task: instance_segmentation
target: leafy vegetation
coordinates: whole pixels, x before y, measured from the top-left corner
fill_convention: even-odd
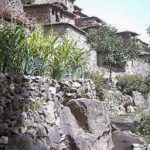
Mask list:
[[[107,81],[99,71],[94,71],[89,73],[89,78],[94,82],[96,90],[96,95],[98,99],[103,100],[104,98],[104,90],[105,90],[109,88],[109,86]]]
[[[143,111],[140,115],[138,119],[138,123],[139,122],[137,126],[135,127],[134,132],[135,132],[141,136],[145,139],[145,141],[149,143],[150,141],[150,109],[147,109]]]
[[[117,31],[114,27],[108,26],[103,26],[97,29],[92,29],[88,32],[87,36],[87,40],[90,44],[92,48],[93,49],[103,56],[104,61],[103,64],[104,65],[108,66],[108,67],[110,71],[110,82],[112,79],[111,80],[112,69],[113,67],[122,68],[126,65],[126,61],[129,60],[135,59],[139,53],[138,49],[138,45],[136,42],[136,40],[132,39],[129,40],[128,43],[125,43],[121,37],[117,35]]]
[[[29,31],[23,27],[12,24],[8,25],[1,25],[0,28],[0,72],[8,72],[29,75],[47,75],[53,78],[58,79],[67,76],[73,76],[77,75],[79,76],[83,76],[83,72],[86,61],[86,55],[81,49],[77,47],[75,42],[66,39],[61,43],[56,34],[52,32],[45,34],[41,28],[37,29],[32,32]]]
[[[149,75],[148,77],[143,77],[136,75],[126,75],[122,77],[120,77],[118,78],[118,82],[117,86],[119,90],[120,90],[125,94],[132,95],[132,91],[137,91],[142,93],[145,94],[149,92],[150,92],[150,79]]]

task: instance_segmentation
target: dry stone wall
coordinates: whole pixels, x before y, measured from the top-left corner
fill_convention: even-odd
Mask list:
[[[16,76],[0,74],[0,149],[9,150],[79,150],[99,150],[100,147],[103,150],[111,150],[113,147],[111,136],[111,130],[110,121],[107,113],[103,103],[98,100],[94,99],[96,95],[95,92],[95,87],[91,80],[66,80],[58,82],[58,81],[40,77],[20,76]]]

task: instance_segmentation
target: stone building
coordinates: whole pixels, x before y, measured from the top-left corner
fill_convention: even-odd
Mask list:
[[[61,39],[68,38],[75,41],[80,48],[85,50],[90,56],[89,61],[92,67],[93,68],[97,68],[104,67],[102,64],[103,61],[102,56],[98,55],[95,51],[90,50],[90,46],[89,45],[86,41],[86,33],[89,29],[94,28],[100,27],[106,24],[105,23],[105,22],[97,17],[93,16],[92,17],[87,15],[83,13],[81,8],[74,4],[75,0],[0,0],[0,10],[6,10],[7,7],[12,12],[23,12],[29,20],[35,19],[37,24],[39,24],[43,26],[45,31],[52,29],[56,32],[57,32],[59,36]],[[134,74],[138,74],[143,72],[144,71],[146,75],[150,73],[149,68],[150,68],[149,64],[150,56],[150,51],[147,44],[137,38],[138,34],[134,32],[128,31],[122,31],[124,32],[119,32],[118,35],[122,37],[125,43],[131,38],[135,38],[137,40],[141,47],[141,53],[139,57],[136,61],[132,62],[128,62],[128,64],[126,68],[122,70],[118,69],[114,70],[117,72],[122,72]]]
[[[45,24],[50,23],[50,24],[62,22],[65,23],[73,24],[74,26],[75,22],[74,19],[75,15],[73,14],[74,6],[74,0],[40,0],[31,1],[27,0],[22,0],[23,2],[24,7],[24,12],[26,13],[28,17],[32,18],[36,18],[37,22],[41,24]]]
[[[82,12],[82,10],[79,6],[75,5],[74,4],[74,9],[75,19],[77,19],[87,17],[89,16],[85,14]]]
[[[74,7],[75,21],[75,25],[81,29],[85,31],[89,30],[87,29],[95,28],[99,27],[105,24],[103,20],[99,19],[99,18],[94,16],[90,17],[83,13],[81,8],[76,5]]]
[[[74,0],[36,0],[32,1],[26,0],[22,0],[23,4],[24,11],[29,18],[36,18],[37,22],[43,26],[45,31],[53,29],[59,35],[60,39],[64,39],[65,38],[70,39],[76,42],[78,47],[85,50],[89,55],[90,56],[89,58],[90,66],[96,66],[96,55],[95,51],[90,51],[90,47],[88,43],[87,45],[86,39],[86,35],[85,37],[86,32],[83,30],[81,26],[76,26],[75,21],[77,20],[74,18],[78,18],[78,12],[80,13],[80,17],[89,17],[81,12],[79,7],[74,5]]]
[[[85,52],[86,52],[89,57],[88,60],[89,68],[95,67],[97,66],[97,62],[95,61],[97,57],[95,51],[91,51],[90,49],[90,45],[88,43],[87,45],[86,38],[86,32],[71,24],[67,23],[57,23],[55,24],[45,24],[44,26],[45,32],[47,32],[52,29],[59,35],[60,40],[64,40],[65,38],[73,41],[76,42],[77,47],[78,47],[84,51]]]
[[[139,39],[138,40],[138,36],[139,34],[134,32],[128,31],[122,31],[124,32],[119,32],[118,35],[122,37],[125,43],[126,43],[130,40],[129,39],[133,38],[138,42],[140,49],[140,54],[136,60],[132,61],[128,61],[126,66],[125,71],[128,74],[133,74],[137,75],[139,74],[145,76],[150,75],[150,50],[148,46],[149,46],[148,44]]]
[[[87,31],[89,29],[93,28],[97,28],[104,25],[105,24],[102,20],[97,17],[93,17],[95,16],[91,17],[86,17],[75,19],[75,25],[81,29],[85,31]]]

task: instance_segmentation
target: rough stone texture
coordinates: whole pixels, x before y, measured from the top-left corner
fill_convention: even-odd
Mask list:
[[[147,94],[147,99],[146,99],[148,106],[150,103],[150,93]]]
[[[133,94],[132,92],[133,96],[134,103],[137,107],[141,108],[145,107],[146,103],[146,101],[144,97],[143,97],[141,93],[134,91],[133,90]]]
[[[51,3],[49,4],[54,3],[60,3],[64,5],[67,9],[67,11],[73,13],[74,9],[74,1],[70,0],[22,0],[22,3],[25,4],[44,4]]]
[[[149,58],[150,60],[150,54],[148,55],[144,55],[140,57],[136,60],[135,59],[132,63],[132,61],[128,61],[126,68],[126,74],[131,74],[135,75],[140,74],[138,75],[146,76],[150,75],[150,65],[147,61]]]
[[[74,17],[71,15],[67,15],[69,14],[60,9],[56,9],[53,5],[48,4],[42,5],[34,5],[24,6],[24,11],[27,15],[27,17],[34,18],[36,18],[38,24],[51,24],[60,23],[62,22],[67,23],[74,24],[75,20],[74,22]]]
[[[0,141],[0,149],[13,150],[75,150],[99,150],[100,147],[103,150],[111,150],[113,147],[111,136],[111,132],[110,121],[107,113],[102,102],[95,100],[95,88],[93,84],[90,80],[66,80],[58,82],[54,80],[49,79],[40,77],[18,76],[4,75],[0,74]],[[89,99],[86,98],[87,94],[92,96]]]
[[[103,104],[96,100],[79,99],[77,100],[72,100],[67,103],[67,105],[70,109],[82,131],[80,132],[74,137],[77,141],[77,147],[82,150],[83,149],[89,150],[93,149],[97,149],[101,148],[101,150],[108,150],[112,148],[113,147],[111,139],[111,134],[110,129],[111,131],[110,123],[109,119],[108,114],[105,113],[106,111]],[[87,143],[84,137],[87,136],[90,143]],[[78,135],[78,134],[80,134],[80,139]]]
[[[131,113],[133,112],[133,108],[132,111],[132,112],[127,110],[129,109],[128,108],[135,105],[134,104],[132,97],[128,96],[129,95],[124,95],[120,92],[116,90],[112,91],[114,90],[109,90],[111,91],[105,91],[104,98],[105,104],[107,107],[109,111],[110,115],[110,117],[114,117],[118,115],[122,115],[121,116],[126,114],[127,113]]]

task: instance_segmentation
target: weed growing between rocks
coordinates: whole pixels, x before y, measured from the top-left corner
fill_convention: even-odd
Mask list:
[[[98,71],[94,71],[89,73],[89,78],[94,82],[96,91],[96,95],[98,99],[103,100],[104,100],[104,94],[105,90],[108,90],[109,89],[109,85],[107,79],[104,78],[103,74],[102,74]]]
[[[145,110],[137,117],[139,118],[136,118],[136,125],[133,131],[143,138],[144,138],[144,140],[148,143],[150,143],[150,108]]]

